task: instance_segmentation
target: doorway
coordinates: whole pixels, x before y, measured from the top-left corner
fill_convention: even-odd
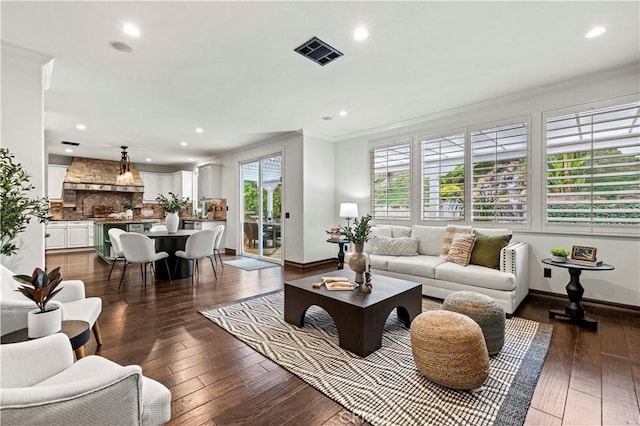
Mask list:
[[[283,227],[282,216],[282,154],[275,154],[246,162],[241,163],[241,201],[240,229],[242,229],[241,254],[279,263],[282,262],[283,241],[282,236]]]

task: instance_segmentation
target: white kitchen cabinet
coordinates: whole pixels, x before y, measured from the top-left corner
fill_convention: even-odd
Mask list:
[[[155,202],[157,197],[160,192],[160,177],[158,173],[144,172],[140,172],[144,185],[143,201]]]
[[[209,165],[198,167],[198,197],[211,198],[221,198],[222,188],[221,181],[222,183],[222,165],[210,164]]]
[[[160,174],[159,175],[159,192],[166,196],[168,196],[169,191],[170,192],[174,192],[173,189],[173,178],[172,174],[168,173],[162,173]]]
[[[63,188],[63,184],[67,169],[67,166],[59,165],[48,165],[47,184],[47,195],[50,200],[62,199]]]
[[[69,248],[84,247],[88,246],[88,234],[86,226],[71,226],[67,228],[67,247]]]
[[[188,197],[193,201],[193,172],[189,171],[180,171],[172,173],[172,191],[176,194],[182,197]]]
[[[63,222],[58,221],[52,222],[46,225],[45,229],[48,236],[45,240],[45,249],[53,249],[66,248],[67,230],[66,222],[62,221]]]

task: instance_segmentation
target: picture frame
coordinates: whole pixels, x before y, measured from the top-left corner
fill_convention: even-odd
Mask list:
[[[571,258],[573,259],[589,261],[596,261],[596,256],[597,248],[593,247],[579,246],[573,246],[572,251]]]
[[[339,240],[341,237],[341,235],[339,231],[339,228],[331,228],[330,235],[330,239],[335,240]]]

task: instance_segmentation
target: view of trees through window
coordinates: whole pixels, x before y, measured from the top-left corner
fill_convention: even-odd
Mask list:
[[[410,157],[411,150],[409,142],[371,150],[370,155],[371,185],[371,216],[378,219],[410,219],[410,213],[411,178]]]
[[[547,223],[555,223],[599,225],[625,225],[640,224],[640,112],[640,102],[627,104],[547,118]]]

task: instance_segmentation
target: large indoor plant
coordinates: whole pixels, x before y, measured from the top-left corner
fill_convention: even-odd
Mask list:
[[[367,257],[363,252],[364,245],[368,240],[371,227],[370,222],[372,218],[369,214],[358,219],[357,217],[354,221],[354,225],[352,228],[349,224],[345,227],[340,226],[339,231],[353,246],[352,253],[348,262],[351,269],[356,273],[355,282],[360,284],[364,282],[363,272],[367,269]]]
[[[28,313],[28,336],[31,338],[41,337],[55,333],[61,330],[62,313],[61,304],[54,302],[55,306],[47,310],[47,305],[57,293],[64,288],[57,288],[62,281],[60,273],[60,266],[48,273],[36,267],[31,276],[25,275],[14,275],[13,278],[17,281],[22,284],[16,291],[20,292],[26,297],[34,302],[38,308]]]
[[[156,200],[167,214],[165,220],[167,227],[168,233],[175,233],[177,230],[179,222],[178,214],[189,202],[189,197],[182,197],[169,191],[169,198],[162,194],[158,195]]]
[[[1,163],[0,178],[0,254],[10,256],[16,253],[18,249],[16,237],[25,230],[32,217],[37,218],[41,224],[49,219],[49,204],[47,198],[29,198],[29,192],[35,188],[30,182],[30,176],[20,163],[14,163],[14,157],[7,148],[0,148],[0,159]]]

